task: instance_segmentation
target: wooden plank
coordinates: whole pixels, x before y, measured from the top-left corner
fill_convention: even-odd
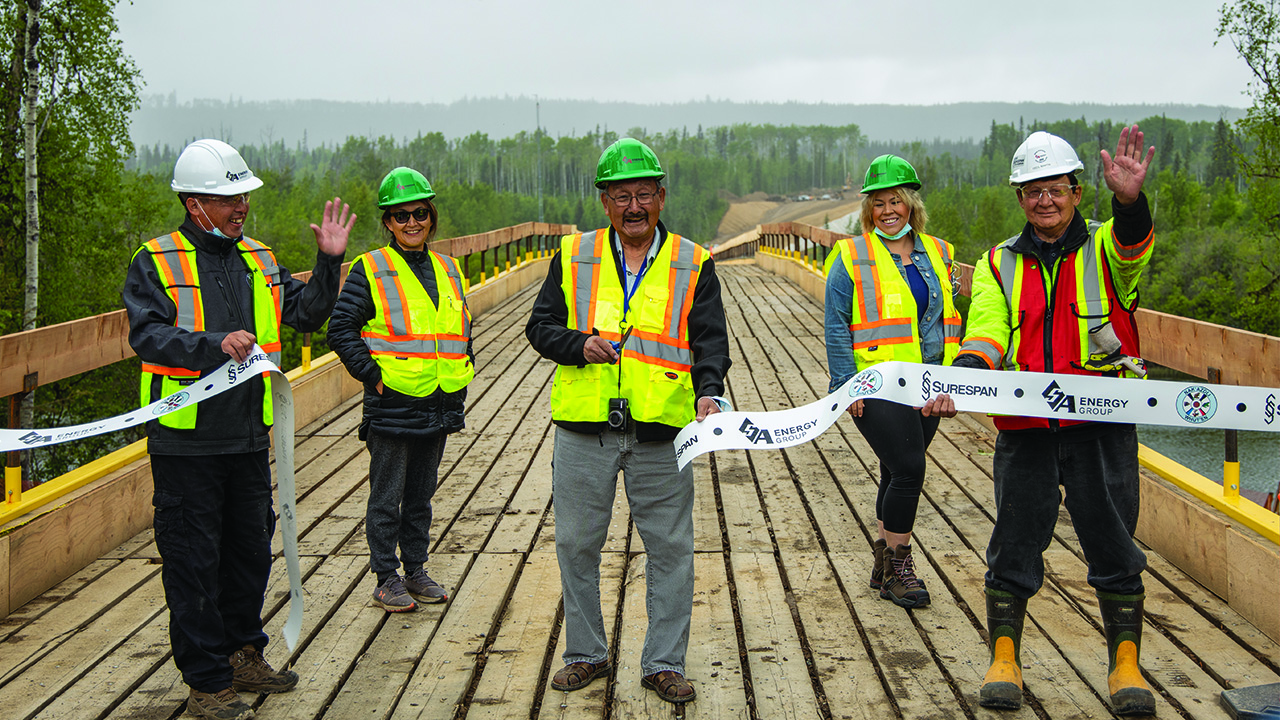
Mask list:
[[[599,720],[605,717],[605,702],[617,677],[616,665],[614,678],[597,680],[587,687],[573,692],[557,691],[549,687],[550,677],[562,667],[566,643],[562,624],[558,633],[556,649],[550,660],[538,716],[538,720]],[[616,650],[618,643],[613,631],[618,614],[627,558],[625,553],[612,552],[604,554],[601,565],[601,607],[607,633],[612,640],[611,647]]]
[[[336,473],[342,471],[367,474],[369,460],[365,445],[353,432],[332,442],[306,465],[298,467],[295,472],[296,498],[299,503],[307,501],[310,493]]]
[[[117,559],[100,559],[89,564],[76,573],[54,587],[11,612],[8,616],[0,620],[0,646],[13,635],[51,610],[61,606],[86,586],[121,564]]]
[[[508,503],[503,515],[484,548],[484,552],[527,552],[531,550],[540,528],[549,518],[551,510],[552,473],[551,464],[553,448],[554,427],[548,418],[541,430],[541,442],[517,490]],[[525,432],[539,433],[538,426],[527,421],[522,426]]]
[[[737,589],[738,609],[751,679],[751,688],[757,715],[762,718],[804,719],[821,717],[790,610],[774,558],[771,554],[734,552],[731,556],[733,581]]]
[[[477,557],[464,583],[451,600],[449,609],[397,704],[392,718],[448,718],[459,707],[471,684],[482,652],[499,619],[522,562],[521,556],[512,554],[485,554]]]
[[[155,575],[87,625],[73,630],[54,648],[35,662],[24,667],[22,674],[0,688],[0,706],[5,708],[6,716],[14,719],[31,717],[62,692],[132,634],[164,610],[164,595],[159,576]]]
[[[525,562],[518,582],[502,618],[498,634],[487,651],[483,674],[476,686],[467,715],[468,720],[500,720],[518,717],[529,717],[535,701],[541,695],[539,681],[551,649],[548,644],[557,623],[557,603],[553,600],[560,595],[560,577],[556,556],[551,553],[532,553]]]
[[[814,672],[822,688],[826,705],[831,717],[879,719],[894,716],[894,707],[879,678],[873,659],[869,656],[860,636],[858,619],[852,616],[841,586],[831,563],[824,554],[782,552],[796,609],[804,629]],[[864,594],[862,577],[855,576],[849,595]],[[842,554],[847,561],[850,555]]]
[[[724,558],[721,554],[695,553],[695,587],[690,639],[686,659],[686,670],[698,693],[697,700],[686,708],[685,717],[724,718],[737,718],[744,720],[750,716],[741,658],[744,648],[740,648],[737,641],[734,615]]]
[[[23,391],[23,381],[26,374],[39,372],[38,384],[44,385],[135,356],[128,342],[128,321],[124,310],[111,312],[26,331],[0,336],[0,396],[9,396]]]
[[[395,622],[399,616],[387,614],[382,608],[366,601],[377,587],[376,576],[365,572],[344,601],[340,603],[307,644],[291,668],[301,676],[295,691],[266,697],[256,713],[263,718],[320,718],[324,713],[324,709],[340,691],[348,674],[361,658],[365,648],[385,622]]]
[[[394,711],[404,689],[411,679],[442,619],[468,590],[464,591],[461,586],[473,560],[471,556],[439,555],[432,558],[432,575],[445,587],[458,588],[450,603],[419,606],[419,610],[410,614],[390,616],[369,644],[326,711],[326,716],[334,718],[387,718]],[[449,713],[437,717],[449,717],[453,712],[451,707]],[[366,595],[364,602],[373,603]]]
[[[160,568],[143,560],[127,560],[121,562],[42,614],[38,624],[27,623],[19,633],[10,635],[0,646],[0,678],[10,677],[37,663],[66,640],[67,631],[89,624],[121,602],[127,601],[130,593],[158,575]]]
[[[620,627],[616,641],[615,670],[613,681],[613,700],[611,717],[625,720],[670,717],[675,713],[673,705],[659,698],[656,693],[644,688],[641,683],[642,672],[641,660],[647,629],[645,556],[633,555],[627,569],[627,576],[623,591]]]

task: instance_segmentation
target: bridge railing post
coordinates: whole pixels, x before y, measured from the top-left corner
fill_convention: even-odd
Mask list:
[[[1238,498],[1240,494],[1240,467],[1238,457],[1238,432],[1233,429],[1224,430],[1225,454],[1223,468],[1223,498]],[[1222,372],[1220,368],[1208,367],[1207,379],[1212,384],[1222,384]]]

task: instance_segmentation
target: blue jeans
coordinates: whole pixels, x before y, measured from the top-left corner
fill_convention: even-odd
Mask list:
[[[619,470],[623,473],[631,515],[646,549],[646,604],[649,623],[641,658],[641,669],[644,676],[669,669],[683,673],[691,620],[694,581],[693,506],[693,465],[678,470],[672,442],[637,443],[633,429],[623,433],[608,431],[601,435],[576,433],[557,426],[553,458],[553,492],[556,546],[564,601],[565,664],[580,661],[599,663],[609,658],[600,599],[600,561],[609,526]]]
[[[1139,513],[1139,491],[1136,429],[1131,425],[1115,425],[1099,437],[1076,441],[1069,432],[1026,431],[1002,432],[997,437],[994,459],[995,498],[998,512],[987,552],[988,571],[984,579],[987,587],[1029,600],[1043,584],[1044,568],[1042,554],[1051,541],[1062,497],[1059,486],[1066,490],[1066,506],[1088,565],[1088,583],[1099,591],[1124,595],[1142,594],[1146,557],[1132,539]]]

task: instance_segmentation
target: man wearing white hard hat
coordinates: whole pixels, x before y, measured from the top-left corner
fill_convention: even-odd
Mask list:
[[[1086,221],[1077,209],[1083,194],[1076,175],[1085,168],[1072,147],[1063,139],[1043,131],[1032,133],[1013,155],[1010,180],[1028,222],[1021,233],[989,250],[976,264],[966,336],[954,365],[990,369],[1115,377],[1143,376],[1135,319],[1139,277],[1152,256],[1153,223],[1142,188],[1155,148],[1143,151],[1143,135],[1136,125],[1122,129],[1114,157],[1104,149],[1100,153],[1106,185],[1113,192],[1111,221]],[[1027,601],[1040,589],[1044,578],[1043,552],[1051,540],[1064,488],[1067,507],[1088,566],[1088,583],[1097,591],[1108,649],[1110,701],[1117,715],[1154,714],[1154,698],[1139,669],[1144,590],[1141,575],[1147,560],[1132,538],[1139,512],[1139,495],[1136,428],[1132,425],[1090,421],[1098,416],[1080,414],[1080,421],[1002,416],[994,417],[998,433],[993,468],[996,520],[987,552],[986,592],[991,664],[980,693],[981,706],[1016,710],[1022,702],[1020,644]],[[1052,382],[1036,389],[1050,407],[1076,408],[1075,400]]]
[[[235,691],[270,693],[291,690],[299,678],[291,671],[273,669],[261,655],[268,639],[262,627],[261,612],[272,559],[271,542],[275,525],[268,454],[273,413],[268,379],[258,377],[212,398],[146,423],[154,487],[155,541],[163,562],[162,579],[170,612],[170,636],[174,659],[190,691],[187,709],[196,716],[230,720],[250,719],[254,713]],[[311,281],[303,283],[277,264],[271,248],[242,234],[250,208],[250,192],[263,185],[234,148],[218,140],[199,140],[187,146],[176,162],[172,185],[186,211],[186,220],[176,232],[148,241],[133,255],[122,296],[130,323],[130,344],[142,361],[141,401],[144,406],[192,384],[230,359],[245,360],[256,342],[279,364],[281,323],[306,333],[320,329],[331,312],[339,288],[339,272],[354,217],[338,197],[326,203],[320,225],[313,225],[318,252]]]

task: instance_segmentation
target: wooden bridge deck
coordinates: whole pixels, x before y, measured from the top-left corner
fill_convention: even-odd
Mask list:
[[[1047,553],[1048,583],[1031,604],[1023,655],[1029,701],[1020,712],[996,713],[977,707],[976,693],[985,669],[983,557],[991,526],[991,436],[966,417],[945,422],[930,450],[929,472],[917,525],[917,559],[934,599],[931,607],[909,612],[881,599],[867,587],[877,462],[848,417],[814,443],[783,451],[723,452],[696,464],[697,583],[688,670],[700,697],[682,710],[640,688],[638,661],[645,624],[643,550],[620,495],[606,548],[602,592],[618,670],[614,679],[571,694],[548,689],[562,649],[550,473],[552,437],[548,398],[553,365],[537,357],[522,336],[535,288],[530,288],[476,321],[478,373],[471,391],[467,429],[449,440],[436,499],[430,572],[453,592],[450,603],[393,616],[372,605],[362,521],[368,489],[366,452],[354,433],[361,411],[354,397],[298,434],[299,532],[307,607],[299,646],[290,654],[279,634],[286,614],[284,564],[276,562],[266,610],[272,663],[290,663],[302,678],[294,693],[250,697],[259,718],[695,718],[1106,718],[1106,658],[1097,609],[1066,514]],[[0,718],[170,718],[182,715],[187,692],[168,653],[167,618],[154,543],[148,531],[106,555],[0,623]],[[1225,718],[1217,699],[1221,689],[1280,681],[1280,648],[1161,557],[1151,554],[1143,664],[1158,695],[1159,717]],[[735,359],[728,390],[737,408],[777,409],[812,401],[826,390],[820,307],[788,282],[749,265],[721,266]]]

